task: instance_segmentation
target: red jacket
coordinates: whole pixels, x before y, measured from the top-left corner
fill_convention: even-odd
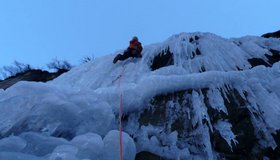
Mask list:
[[[138,41],[136,40],[131,40],[128,48],[133,49],[135,49],[140,52],[143,50],[142,44]]]

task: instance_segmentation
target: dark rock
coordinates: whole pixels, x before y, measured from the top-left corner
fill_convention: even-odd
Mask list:
[[[194,59],[196,56],[201,55],[201,52],[197,47],[195,51],[192,51],[192,55],[191,59]]]
[[[199,37],[197,36],[193,37],[195,38],[191,37],[189,40],[189,42],[193,44],[198,45],[199,43],[198,44]]]
[[[182,101],[185,91],[180,91],[178,92],[172,93],[164,95],[159,95],[154,97],[150,103],[151,103],[151,107],[148,108],[144,110],[144,111],[139,119],[139,123],[142,125],[146,125],[151,124],[155,126],[160,126],[164,125],[168,117],[169,112],[168,114],[167,109],[168,109],[167,105],[167,102],[176,98]],[[171,112],[170,114],[172,114]]]
[[[201,52],[197,47],[195,52],[196,54],[197,55],[201,55]]]
[[[199,72],[201,73],[206,71],[205,67],[203,66],[202,65]]]
[[[150,67],[152,71],[153,71],[160,68],[171,65],[174,65],[174,62],[173,53],[171,53],[169,48],[167,48],[167,49],[163,51],[156,56],[154,58],[151,66]]]
[[[20,81],[29,81],[42,82],[46,82],[52,80],[56,78],[62,74],[68,71],[69,70],[58,70],[57,72],[53,73],[51,73],[47,71],[38,70],[32,69],[33,70],[28,70],[22,73],[19,73],[14,76],[8,78],[2,81],[0,81],[0,88],[2,89],[6,89]]]
[[[165,160],[163,158],[157,155],[146,151],[143,151],[138,153],[137,152],[135,160]]]
[[[263,154],[262,155],[274,160],[275,159],[276,160],[280,160],[280,147],[278,146],[277,145],[276,149],[272,149],[271,147],[266,149],[262,151]]]
[[[255,157],[260,153],[259,152],[255,153],[254,152],[255,147],[258,146],[258,140],[255,134],[254,126],[253,125],[251,119],[250,112],[248,108],[244,107],[248,102],[240,96],[240,95],[235,89],[229,92],[231,93],[226,95],[228,102],[224,96],[224,99],[225,105],[228,111],[228,116],[227,118],[232,125],[232,130],[235,135],[236,135],[236,139],[238,142],[237,144],[232,146],[234,156],[235,155],[241,156],[240,159],[251,159]]]
[[[247,100],[243,99],[240,95],[235,89],[230,89],[225,96],[222,91],[221,93],[224,99],[224,103],[228,111],[228,115],[222,112],[220,112],[210,107],[207,109],[212,124],[218,122],[216,121],[225,119],[229,121],[232,125],[232,130],[235,135],[238,142],[235,146],[232,142],[232,150],[227,143],[221,136],[219,132],[215,130],[211,135],[211,140],[214,150],[219,153],[220,156],[226,159],[250,159],[254,157],[253,150],[256,145],[258,145],[258,141],[255,135],[254,127],[251,121],[250,114],[249,110],[244,106],[247,104]],[[205,98],[205,105],[209,107],[208,98],[204,92]]]
[[[278,146],[274,149],[270,148],[266,149],[264,155],[269,158],[271,159],[275,159],[279,160],[280,158],[280,130],[279,130],[274,134],[272,134],[273,137],[277,145]]]
[[[195,53],[196,52],[192,51],[192,59],[195,57]]]
[[[222,90],[221,93],[224,98],[225,105],[228,111],[228,115],[210,107],[207,96],[208,89],[202,89],[196,92],[203,95],[205,104],[211,123],[214,124],[220,120],[228,120],[228,122],[232,124],[232,130],[235,135],[238,142],[235,146],[232,142],[232,149],[222,137],[218,131],[214,129],[213,132],[209,132],[212,146],[213,148],[218,154],[220,158],[229,159],[255,159],[253,158],[261,159],[265,156],[274,159],[279,152],[279,148],[273,150],[270,148],[262,149],[258,143],[258,140],[255,134],[255,130],[251,118],[250,112],[246,106],[249,103],[234,89],[229,89],[224,96]],[[189,90],[185,91],[180,91],[154,97],[151,103],[151,107],[147,108],[140,116],[138,123],[141,125],[151,125],[155,127],[164,127],[163,132],[169,133],[177,130],[179,141],[186,143],[187,143],[191,146],[200,146],[203,144],[196,144],[199,142],[191,139],[199,137],[194,137],[190,133],[198,127],[197,125],[193,126],[192,123],[192,98],[185,98],[192,95],[193,90]],[[178,103],[180,107],[175,109],[169,108],[168,101],[172,101]],[[279,143],[280,137],[278,132],[275,136],[277,143]],[[208,122],[205,118],[202,123],[209,127]],[[186,110],[190,111],[190,117],[184,114]],[[190,152],[196,154],[196,150],[190,150]],[[169,131],[167,126],[171,126]],[[246,97],[248,93],[244,93]],[[180,142],[177,144],[180,145]]]
[[[272,55],[267,54],[265,55],[268,59],[269,64],[272,65],[275,63],[280,61],[280,51],[271,49],[268,51],[270,51]]]
[[[212,133],[211,140],[213,145],[213,149],[214,148],[216,152],[221,153],[222,153],[224,157],[228,157],[228,155],[232,155],[233,153],[230,147],[226,141],[226,139],[225,141],[217,130],[213,130],[215,131]]]
[[[261,65],[263,65],[267,67],[271,67],[271,65],[263,60],[264,59],[258,58],[250,58],[252,59],[248,59],[248,61],[251,65],[253,67]]]
[[[190,44],[191,43],[195,40],[191,37],[190,39],[189,39]]]
[[[275,32],[263,34],[262,37],[267,38],[272,38],[270,37],[275,38],[280,38],[280,30]]]
[[[242,42],[238,41],[239,42],[234,41],[232,42],[238,46],[241,46],[242,44]]]
[[[279,130],[274,134],[273,135],[274,139],[277,145],[280,146],[280,130]]]
[[[186,125],[191,127],[191,120],[186,120],[185,117],[184,110],[186,106],[184,106],[188,104],[182,104],[185,103],[184,98],[183,98],[186,93],[190,94],[193,90],[190,90],[186,91],[179,91],[174,93],[170,93],[165,95],[161,95],[155,96],[151,102],[151,107],[148,108],[144,110],[144,111],[140,116],[139,120],[138,121],[140,125],[144,125],[146,126],[150,124],[154,126],[158,126],[161,127],[170,125],[171,126],[169,131],[167,132],[177,131],[179,137],[183,137],[183,132],[186,130],[191,130],[190,128],[186,128]],[[181,106],[178,111],[168,107],[170,107],[167,103],[169,101],[178,101]],[[175,119],[171,121],[174,117],[176,117]],[[191,103],[189,100],[187,103]],[[171,122],[168,125],[167,122]]]
[[[260,58],[254,58],[248,59],[248,61],[251,65],[253,67],[261,65],[263,65],[267,67],[270,67],[275,63],[280,61],[280,51],[271,49],[269,51],[270,53],[269,54],[265,54],[265,55],[268,60],[266,61]]]

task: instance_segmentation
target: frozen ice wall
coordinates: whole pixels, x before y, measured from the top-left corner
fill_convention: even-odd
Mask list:
[[[123,136],[124,158],[128,160],[134,159],[137,152],[148,151],[168,159],[178,159],[201,158],[215,159],[219,157],[212,145],[210,134],[217,130],[230,147],[237,144],[236,136],[232,130],[233,125],[226,119],[221,119],[214,123],[209,114],[209,107],[227,115],[229,114],[224,95],[231,89],[235,89],[248,102],[246,107],[250,110],[254,127],[259,129],[256,133],[262,146],[275,148],[277,145],[271,134],[280,129],[280,98],[280,89],[277,85],[280,77],[280,64],[276,63],[271,67],[258,66],[253,68],[249,59],[256,58],[262,59],[269,64],[269,58],[265,55],[272,55],[271,50],[280,50],[280,39],[268,39],[257,37],[246,37],[231,39],[227,39],[208,33],[182,33],[173,36],[161,43],[149,45],[144,47],[142,59],[130,59],[113,65],[112,60],[115,55],[108,55],[74,68],[67,73],[48,83],[21,82],[4,91],[0,90],[0,159],[47,159],[80,160],[85,159],[100,160],[119,159],[118,128],[118,118],[120,98],[121,93],[123,97],[123,111],[125,115],[129,115],[129,119],[125,120]],[[162,132],[162,128],[155,127],[151,125],[140,125],[139,117],[150,105],[152,99],[156,96],[187,90],[192,90],[190,94],[185,94],[181,100],[187,103],[168,101],[168,105],[171,110],[180,112],[183,105],[183,117],[191,122],[188,126],[197,126],[194,130],[187,133],[193,145],[187,145],[187,142],[180,142],[181,131]],[[163,57],[167,51],[172,54],[167,58],[170,63],[155,69],[151,69],[155,59],[161,52]],[[169,119],[163,119],[167,124],[171,124],[179,116],[171,113]],[[206,94],[202,94],[202,89],[208,89]],[[205,104],[206,96],[210,104]],[[205,147],[197,147],[198,142]]]

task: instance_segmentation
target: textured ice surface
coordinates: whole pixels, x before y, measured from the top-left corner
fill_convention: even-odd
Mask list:
[[[129,59],[124,62],[112,63],[115,54],[102,57],[90,62],[76,67],[52,81],[47,83],[20,82],[6,90],[0,90],[0,159],[11,160],[56,159],[79,160],[83,159],[100,160],[119,159],[119,133],[117,128],[120,98],[121,92],[123,97],[123,113],[129,113],[143,110],[151,98],[157,95],[170,93],[183,90],[209,88],[207,92],[210,107],[228,115],[228,111],[221,93],[226,92],[225,86],[236,88],[242,97],[246,91],[249,103],[246,107],[251,111],[254,127],[267,134],[259,142],[265,147],[277,147],[271,135],[280,127],[280,89],[279,85],[280,79],[279,63],[274,64],[271,68],[260,66],[251,68],[248,58],[264,58],[270,49],[280,50],[280,39],[266,39],[259,37],[246,37],[231,39],[227,39],[208,33],[182,33],[173,36],[161,43],[145,46],[142,59]],[[135,142],[128,133],[123,132],[124,159],[130,160],[134,158],[136,153],[142,151],[149,151],[170,159],[178,159],[201,158],[216,159],[215,153],[211,147],[209,134],[214,128],[218,130],[227,143],[231,146],[236,143],[235,136],[231,130],[231,124],[226,121],[220,121],[216,124],[211,124],[207,112],[207,107],[204,103],[204,97],[197,92],[193,92],[190,98],[196,103],[192,104],[194,115],[192,125],[199,125],[197,129],[191,132],[194,136],[198,133],[202,135],[199,140],[204,144],[203,155],[194,155],[189,152],[189,148],[181,148],[177,146],[178,132],[164,133],[157,135],[153,135],[157,129],[150,126],[142,126],[141,132],[137,133],[137,120],[126,127],[126,131],[138,136],[142,140]],[[150,66],[154,57],[168,48],[173,54],[174,64],[151,71]],[[207,127],[203,121],[204,117],[208,122]],[[257,113],[260,117],[253,117]]]

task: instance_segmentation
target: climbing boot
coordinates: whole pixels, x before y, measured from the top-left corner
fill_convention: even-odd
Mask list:
[[[119,59],[121,55],[119,54],[114,58],[113,63],[115,64]]]

